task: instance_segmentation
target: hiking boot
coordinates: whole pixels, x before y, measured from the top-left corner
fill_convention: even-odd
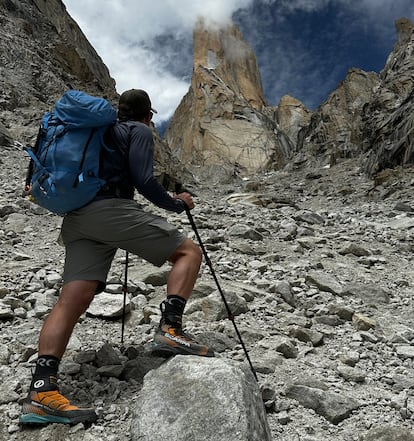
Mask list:
[[[199,344],[192,338],[189,335],[185,334],[181,327],[175,327],[162,322],[156,331],[152,345],[152,351],[153,355],[168,356],[180,354],[183,355],[195,355],[209,357],[214,357],[214,352],[206,346]]]
[[[59,390],[52,390],[48,391],[30,391],[28,396],[22,406],[22,412],[20,416],[20,424],[36,424],[59,423],[67,424],[88,423],[92,423],[97,420],[97,416],[95,412],[92,408],[84,408],[82,409],[70,404],[69,400],[60,394]]]

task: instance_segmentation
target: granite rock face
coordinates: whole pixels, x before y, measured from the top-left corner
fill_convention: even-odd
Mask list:
[[[298,143],[298,135],[301,129],[308,126],[313,113],[308,109],[297,99],[288,95],[284,95],[275,109],[275,113],[274,117],[279,127],[289,138],[295,147]]]
[[[101,59],[72,18],[67,13],[64,4],[59,0],[40,0],[28,1],[1,0],[0,5],[0,16],[2,24],[2,35],[0,39],[0,48],[2,56],[0,107],[3,122],[15,139],[26,141],[33,137],[33,126],[38,126],[39,113],[47,111],[70,85],[75,88],[81,88],[89,93],[103,95],[111,99],[116,99],[115,83]]]
[[[293,146],[287,138],[280,135],[275,121],[268,117],[265,111],[267,105],[263,93],[260,76],[254,53],[244,40],[240,31],[236,26],[232,25],[222,29],[207,29],[203,22],[199,22],[194,32],[194,66],[191,87],[177,109],[166,133],[166,139],[174,153],[185,162],[201,167],[213,169],[218,173],[224,169],[230,174],[236,175],[241,172],[250,173],[267,168],[271,165],[283,166]]]
[[[259,73],[254,54],[244,41],[240,32],[235,26],[219,29],[206,28],[201,21],[194,32],[194,66],[191,87],[177,109],[166,134],[166,139],[174,153],[183,161],[209,171],[210,176],[249,174],[259,171],[295,166],[332,165],[345,159],[359,157],[368,175],[373,175],[385,168],[413,163],[414,159],[411,137],[413,124],[411,115],[413,80],[411,75],[412,69],[413,24],[407,19],[401,19],[396,22],[398,40],[381,73],[365,72],[356,68],[350,68],[346,77],[322,104],[313,113],[294,97],[284,96],[275,108],[268,106],[264,97]]]
[[[414,80],[412,74],[414,67],[414,60],[412,55],[414,48],[414,25],[408,18],[402,18],[396,21],[397,41],[380,75],[380,83],[376,90],[370,103],[363,109],[362,116],[364,122],[363,127],[363,146],[368,155],[365,161],[365,170],[372,175],[386,168],[392,168],[399,165],[414,164],[413,130],[414,126],[414,117],[412,111],[414,100]]]
[[[350,69],[346,77],[330,95],[328,99],[313,113],[308,126],[302,129],[299,136],[297,150],[304,154],[309,162],[316,161],[323,164],[334,164],[344,158],[355,157],[362,154],[361,144],[363,140],[362,135],[362,111],[365,106],[372,101],[374,93],[380,82],[378,75],[373,72],[368,73],[356,68]]]

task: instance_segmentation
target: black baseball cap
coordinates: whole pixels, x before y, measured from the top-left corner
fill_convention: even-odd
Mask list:
[[[150,112],[157,113],[157,111],[153,108],[148,94],[146,91],[139,89],[132,89],[126,91],[122,93],[119,99],[119,117],[135,118],[139,119],[145,116]]]

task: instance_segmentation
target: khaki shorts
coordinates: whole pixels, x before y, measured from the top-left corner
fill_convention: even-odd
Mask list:
[[[117,248],[123,249],[142,258],[155,265],[162,266],[187,237],[170,224],[163,218],[144,211],[134,200],[112,198],[94,202],[65,216],[63,222],[60,236],[66,249],[65,265],[63,278],[65,283],[77,280],[97,280],[101,282],[98,292],[104,289],[108,273]]]

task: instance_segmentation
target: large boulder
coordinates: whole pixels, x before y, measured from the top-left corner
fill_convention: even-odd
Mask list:
[[[143,386],[137,399],[131,429],[131,440],[136,441],[211,441],[223,440],[230,441],[249,441],[254,440],[271,441],[271,434],[267,421],[261,394],[254,376],[246,365],[218,358],[205,358],[193,356],[178,356],[146,375]]]

